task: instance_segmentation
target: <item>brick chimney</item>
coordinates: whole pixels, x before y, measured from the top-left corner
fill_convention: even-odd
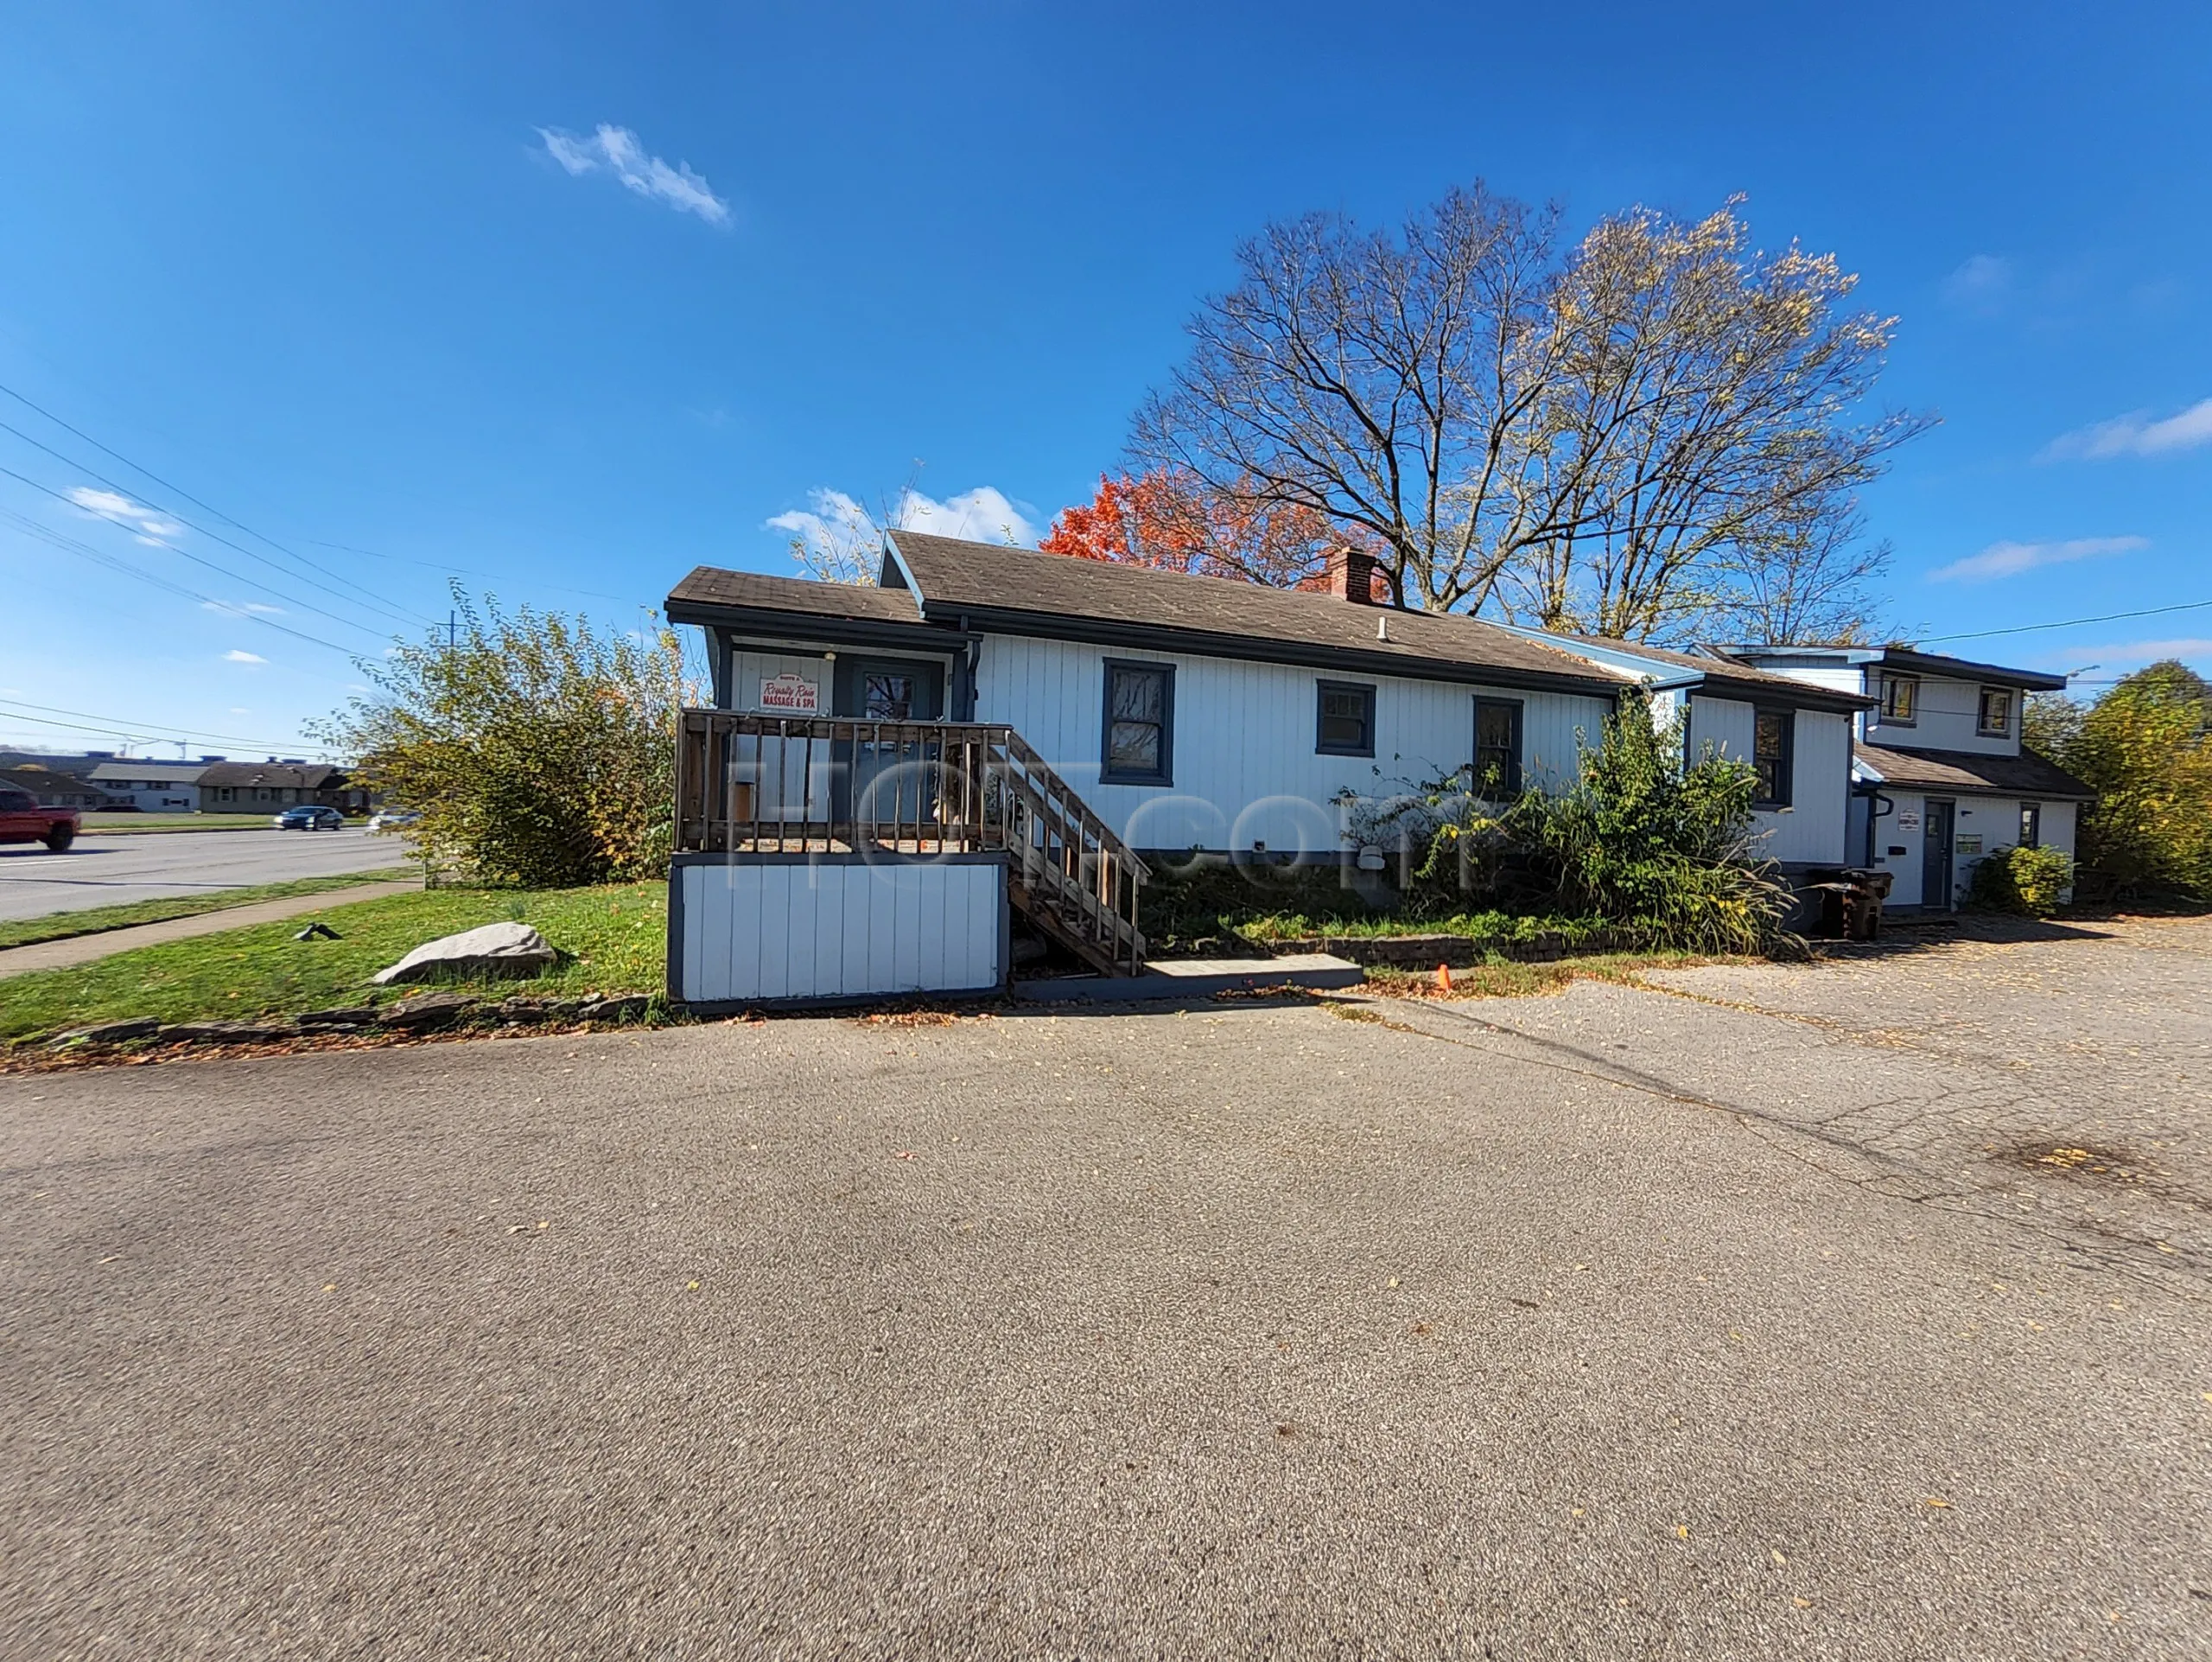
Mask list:
[[[1335,597],[1358,605],[1373,605],[1376,563],[1370,552],[1347,545],[1332,550],[1328,557],[1328,591]]]

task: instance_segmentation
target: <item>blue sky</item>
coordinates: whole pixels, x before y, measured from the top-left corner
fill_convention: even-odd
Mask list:
[[[932,501],[974,508],[979,529],[1039,527],[1116,461],[1131,409],[1173,361],[1193,302],[1227,279],[1232,244],[1269,218],[1324,207],[1386,222],[1472,176],[1588,220],[1638,201],[1695,214],[1741,191],[1761,241],[1836,251],[1869,305],[1902,318],[1882,398],[1943,417],[1868,499],[1874,530],[1897,545],[1891,621],[1924,638],[2212,598],[2212,11],[2198,4],[1403,6],[1366,17],[1333,6],[1184,4],[1091,10],[1041,4],[689,7],[184,4],[15,9],[0,60],[0,383],[129,460],[128,465],[1,395],[0,512],[0,740],[92,743],[173,733],[194,750],[303,754],[299,723],[335,706],[395,624],[445,617],[445,570],[509,600],[582,608],[626,627],[696,562],[788,571],[786,520],[833,489],[877,500],[912,481]],[[2212,671],[2212,608],[1954,644],[2000,660],[2111,674],[2171,648]]]

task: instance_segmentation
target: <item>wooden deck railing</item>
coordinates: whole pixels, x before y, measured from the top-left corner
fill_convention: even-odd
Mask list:
[[[1149,869],[1014,729],[997,723],[894,723],[686,710],[679,716],[676,845],[679,850],[724,853],[737,860],[768,855],[880,850],[913,855],[1002,850],[1008,853],[1010,898],[1025,914],[1103,973],[1138,973],[1146,946],[1138,927],[1138,896]]]

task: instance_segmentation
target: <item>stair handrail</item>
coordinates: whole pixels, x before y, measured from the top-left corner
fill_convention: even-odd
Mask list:
[[[772,837],[777,851],[830,845],[839,838],[891,846],[1002,848],[1019,856],[1023,888],[1039,882],[1082,914],[1089,945],[1104,960],[1140,971],[1146,945],[1137,921],[1139,892],[1153,874],[1146,862],[1009,723],[901,722],[688,708],[678,713],[675,845],[682,851],[762,852]],[[957,780],[957,818],[942,787],[932,809],[918,794],[910,817],[904,786],[896,791],[890,818],[845,799],[846,818],[838,818],[834,791],[822,799],[823,818],[815,818],[815,748],[822,743],[824,761],[836,761],[839,745],[913,746],[918,759],[937,763],[939,780]],[[785,796],[795,746],[801,758],[799,818],[793,822]],[[764,811],[770,740],[779,747],[774,767],[779,799],[772,815]],[[740,783],[744,764],[730,753],[733,741],[753,738],[753,781]],[[1007,792],[996,825],[990,816],[990,776],[996,772]],[[1016,801],[1036,826],[1041,844],[1012,812]],[[1055,927],[1072,932],[1075,924],[1062,915]]]

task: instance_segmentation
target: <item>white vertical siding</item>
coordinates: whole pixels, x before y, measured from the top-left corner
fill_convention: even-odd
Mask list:
[[[1881,795],[1893,805],[1892,812],[1874,821],[1875,869],[1891,873],[1892,882],[1886,904],[1903,907],[1920,906],[1925,831],[1923,798],[1917,793],[1883,790]],[[1904,850],[1892,856],[1888,850],[1893,847]]]
[[[1789,864],[1840,864],[1852,863],[1846,845],[1849,816],[1852,718],[1843,714],[1799,709],[1794,715],[1790,806],[1787,811],[1758,811],[1754,817],[1763,836],[1763,850],[1769,857]],[[1749,703],[1696,694],[1692,698],[1688,747],[1691,760],[1700,758],[1708,746],[1721,757],[1750,761],[1753,753],[1755,708]]]
[[[1580,764],[1579,731],[1594,746],[1611,704],[1605,698],[1321,672],[1311,668],[1113,648],[1026,637],[995,635],[985,640],[978,669],[976,720],[1010,723],[1135,847],[1242,850],[1262,842],[1271,852],[1332,852],[1341,848],[1339,793],[1384,797],[1451,773],[1471,761],[1475,696],[1515,700],[1522,704],[1523,772],[1530,780],[1572,779]],[[1102,784],[1104,664],[1109,658],[1173,665],[1173,786]],[[1368,758],[1316,755],[1317,684],[1325,679],[1373,684],[1376,689],[1376,755]]]
[[[690,863],[677,867],[671,880],[678,886],[677,998],[696,1003],[823,999],[928,991],[976,991],[998,987],[1004,977],[1005,867],[1000,863]]]
[[[796,674],[815,684],[818,691],[818,715],[828,716],[832,710],[834,662],[823,655],[772,652],[741,647],[732,652],[730,708],[747,712],[759,710],[761,682],[785,674]]]
[[[1870,743],[1901,749],[1936,749],[2011,755],[2019,754],[2022,690],[2012,687],[2009,731],[2004,735],[1984,735],[1978,731],[1980,683],[1924,676],[1920,679],[1915,720],[1910,725],[1884,724],[1878,709],[1867,712],[1866,735]]]

